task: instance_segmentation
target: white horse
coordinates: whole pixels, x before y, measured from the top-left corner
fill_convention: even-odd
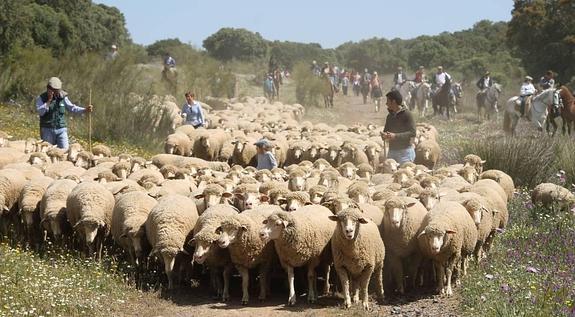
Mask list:
[[[559,102],[559,98],[556,94],[560,91],[554,88],[550,88],[533,97],[530,107],[525,106],[525,114],[537,128],[539,131],[543,131],[543,126],[548,114],[548,107],[555,105]],[[512,135],[515,135],[516,126],[520,117],[520,106],[521,102],[520,97],[514,96],[507,101],[504,117],[503,126],[505,132]]]
[[[479,93],[477,98],[478,116],[480,120],[482,119],[481,110],[483,107],[483,117],[489,120],[491,113],[495,113],[497,121],[499,112],[498,105],[498,100],[499,96],[502,91],[501,84],[495,83],[490,87],[486,88],[484,92]]]
[[[428,108],[428,103],[430,99],[431,86],[428,82],[423,82],[418,85],[416,89],[415,94],[415,95],[411,97],[414,98],[416,106],[418,110],[420,117],[424,117]]]
[[[412,97],[411,92],[415,86],[415,83],[412,81],[405,81],[395,89],[399,88],[398,90],[401,94],[406,105],[409,105]]]

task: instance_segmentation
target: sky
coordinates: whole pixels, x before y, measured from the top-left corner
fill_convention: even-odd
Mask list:
[[[244,28],[254,32],[259,32],[265,39],[309,43],[318,43],[325,48],[334,48],[348,41],[356,42],[375,37],[391,39],[396,38],[408,39],[423,35],[435,35],[445,31],[452,32],[470,28],[477,22],[485,19],[493,21],[510,21],[513,0],[409,0],[361,0],[333,1],[317,0],[230,0],[153,0],[94,0],[94,2],[116,7],[125,15],[128,30],[134,42],[146,45],[162,39],[175,38],[201,49],[203,40],[223,27]]]

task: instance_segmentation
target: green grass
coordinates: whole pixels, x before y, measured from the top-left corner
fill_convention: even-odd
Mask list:
[[[463,300],[461,304],[465,315],[482,316],[571,316],[575,313],[575,251],[575,215],[558,213],[532,206],[529,202],[528,191],[521,191],[510,205],[510,225],[504,233],[498,237],[490,255],[463,280],[462,295]]]
[[[129,285],[118,269],[117,265],[112,263],[99,263],[89,259],[83,260],[75,254],[64,252],[49,251],[42,255],[17,248],[13,248],[4,244],[0,244],[0,316],[116,316],[123,315],[131,305],[140,301],[161,305],[158,294],[153,292],[142,292]]]

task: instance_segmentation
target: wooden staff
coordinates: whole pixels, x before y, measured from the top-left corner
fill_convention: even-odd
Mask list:
[[[88,113],[89,127],[89,151],[92,152],[92,119],[91,112]],[[93,104],[92,103],[92,92],[90,87],[89,94],[89,105]]]

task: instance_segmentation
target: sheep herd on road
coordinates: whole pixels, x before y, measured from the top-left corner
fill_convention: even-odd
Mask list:
[[[0,131],[0,226],[2,236],[37,249],[48,240],[64,246],[81,248],[96,257],[101,257],[103,248],[112,243],[121,247],[127,260],[140,269],[150,268],[150,262],[162,263],[171,290],[187,276],[188,267],[199,264],[208,270],[212,289],[223,302],[230,299],[230,278],[235,268],[241,277],[242,303],[247,305],[254,272],[258,277],[260,301],[268,297],[270,280],[280,267],[287,273],[288,305],[295,305],[297,296],[295,282],[301,283],[294,269],[303,269],[308,301],[314,303],[320,295],[330,293],[334,286],[343,295],[345,308],[357,302],[367,309],[370,280],[377,296],[401,294],[434,284],[438,293],[449,296],[465,275],[471,258],[477,263],[486,257],[498,232],[505,228],[509,219],[507,206],[515,191],[513,179],[500,170],[483,170],[484,161],[476,155],[466,155],[462,163],[441,167],[437,164],[441,156],[437,129],[422,122],[417,128],[415,163],[400,164],[386,157],[386,147],[379,135],[380,127],[372,124],[332,125],[303,121],[304,108],[299,105],[270,104],[265,99],[245,97],[242,101],[213,99],[207,112],[208,128],[177,127],[165,140],[165,152],[146,159],[126,154],[113,155],[106,145],[97,145],[89,152],[76,143],[63,151],[35,139],[11,141],[6,133]],[[533,191],[534,203],[559,202],[568,208],[575,203],[574,195],[551,184],[542,184]],[[256,170],[254,166],[256,152],[253,143],[263,137],[271,140],[279,167],[272,170]]]

